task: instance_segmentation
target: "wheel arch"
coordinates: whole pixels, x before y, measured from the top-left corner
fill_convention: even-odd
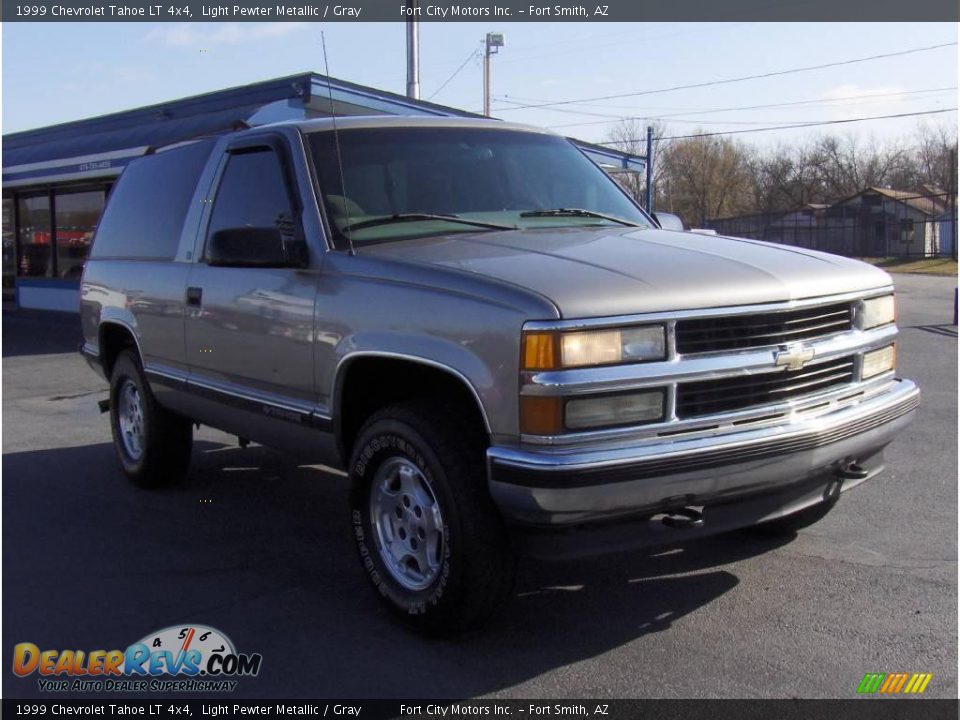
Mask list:
[[[353,443],[364,419],[377,409],[402,400],[423,398],[424,394],[410,391],[409,382],[402,388],[396,385],[397,381],[429,378],[437,382],[426,395],[437,395],[439,389],[455,389],[460,401],[467,403],[488,441],[492,433],[489,418],[478,390],[462,372],[448,365],[418,356],[401,353],[378,351],[357,351],[342,358],[336,370],[332,405],[336,445],[344,465],[348,465]],[[375,378],[372,384],[371,394],[388,389],[377,397],[362,398],[354,406],[347,401],[354,400],[358,382]]]
[[[135,349],[142,364],[143,356],[137,336],[133,329],[127,324],[117,320],[103,320],[98,330],[99,355],[105,376],[109,380],[113,367],[120,352],[127,348]]]

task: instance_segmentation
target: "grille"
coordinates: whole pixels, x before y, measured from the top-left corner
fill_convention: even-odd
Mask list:
[[[776,312],[733,316],[679,320],[676,326],[676,345],[678,354],[686,354],[741,349],[777,345],[824,336],[852,329],[851,303],[839,303],[831,305]]]
[[[679,420],[717,413],[728,412],[805,396],[853,382],[854,358],[850,356],[810,366],[794,371],[784,371],[716,380],[682,383],[677,387],[676,409]]]

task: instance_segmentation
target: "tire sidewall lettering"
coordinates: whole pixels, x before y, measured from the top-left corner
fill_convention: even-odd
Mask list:
[[[363,566],[378,592],[410,615],[424,615],[430,607],[439,606],[446,595],[452,572],[451,560],[452,556],[450,528],[446,518],[450,508],[443,507],[444,558],[437,581],[426,590],[414,593],[403,588],[379,568],[383,562],[375,545],[377,541],[370,528],[370,514],[355,506],[351,515],[355,538]],[[378,466],[389,457],[399,454],[412,461],[420,470],[437,493],[438,488],[432,471],[422,453],[411,443],[394,433],[381,433],[370,439],[357,453],[351,475],[362,480],[364,490],[361,500],[364,509],[369,501],[373,474]]]

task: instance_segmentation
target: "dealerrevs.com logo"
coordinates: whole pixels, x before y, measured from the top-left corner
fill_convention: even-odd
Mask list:
[[[259,673],[262,657],[259,653],[238,653],[229,638],[214,628],[200,625],[172,626],[151,634],[121,650],[69,650],[43,649],[28,641],[14,646],[13,673],[19,677],[26,678],[36,674],[40,691],[48,692],[188,692],[211,691],[229,692],[236,689],[239,677],[253,677]]]

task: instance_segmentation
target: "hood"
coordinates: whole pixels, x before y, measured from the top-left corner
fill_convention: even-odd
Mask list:
[[[563,318],[581,318],[777,302],[886,287],[892,283],[887,273],[859,261],[805,249],[751,240],[654,229],[628,228],[560,228],[459,234],[386,243],[363,248],[360,254],[452,268],[493,278],[537,292],[555,302]]]

